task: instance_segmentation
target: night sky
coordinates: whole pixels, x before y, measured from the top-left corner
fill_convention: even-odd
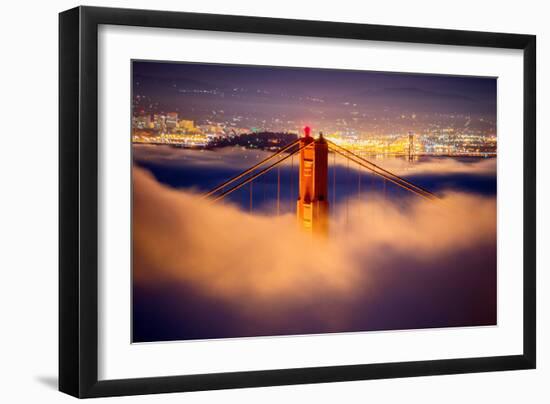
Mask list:
[[[494,126],[496,119],[496,99],[497,79],[491,78],[463,77],[421,74],[387,73],[360,71],[207,64],[150,62],[134,61],[133,66],[133,94],[142,97],[137,103],[134,97],[135,113],[144,112],[148,113],[177,111],[183,116],[197,120],[211,118],[212,111],[222,111],[225,119],[240,115],[255,119],[286,119],[309,120],[322,126],[338,119],[354,119],[358,129],[372,122],[373,118],[394,118],[396,114],[415,114],[418,121],[433,122],[438,115],[466,115],[481,119]]]

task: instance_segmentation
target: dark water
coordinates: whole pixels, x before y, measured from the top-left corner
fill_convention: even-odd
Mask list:
[[[262,153],[254,158],[242,159],[239,166],[208,166],[181,163],[169,165],[164,162],[135,159],[136,164],[150,171],[159,182],[174,188],[191,188],[203,192],[207,192],[228,179],[242,172],[244,168],[256,164],[264,154]],[[272,170],[255,180],[252,185],[247,184],[227,197],[228,201],[238,204],[245,210],[250,210],[250,197],[252,193],[252,210],[272,211],[277,197],[278,177],[280,181],[280,203],[282,213],[295,210],[295,203],[297,196],[298,158],[294,162]],[[329,202],[336,205],[351,197],[365,199],[374,194],[387,197],[393,201],[414,197],[411,193],[363,169],[359,170],[343,162],[340,156],[337,161],[330,155],[329,160]],[[437,194],[451,190],[486,195],[496,195],[496,175],[492,173],[480,173],[473,171],[469,173],[417,173],[413,171],[409,174],[400,174],[413,183]],[[412,166],[449,158],[429,157],[422,157],[415,161],[408,163],[403,157],[391,158]],[[473,157],[454,158],[453,160],[470,165],[488,159]],[[371,160],[384,168],[384,159]],[[242,153],[249,157],[253,155],[249,152]],[[189,151],[189,153],[196,153],[200,155],[200,151]],[[334,160],[337,164],[331,164]]]
[[[268,314],[263,318],[239,310],[220,298],[205,296],[191,285],[162,282],[144,285],[135,284],[133,290],[133,342],[323,333],[335,332],[488,325],[496,324],[496,240],[490,240],[485,243],[444,253],[438,259],[428,264],[420,257],[399,255],[388,249],[388,254],[394,254],[392,259],[372,269],[369,277],[377,282],[377,289],[383,292],[358,296],[343,304],[330,296],[321,296],[285,313],[286,320],[271,321]],[[193,189],[205,192],[256,162],[248,159],[237,165],[200,165],[192,158],[188,164],[181,160],[171,163],[165,159],[143,158],[148,154],[140,152],[134,155],[135,164],[150,171],[159,182],[174,188]],[[264,213],[273,211],[277,193],[277,179],[280,178],[281,212],[294,212],[297,193],[297,158],[293,163],[271,172],[232,194],[228,199],[245,210]],[[376,194],[405,207],[410,199],[416,197],[408,192],[363,171],[358,171],[342,162],[329,168],[329,202],[339,204],[351,196],[367,200]],[[458,172],[414,171],[403,174],[406,179],[437,194],[453,191],[496,197],[496,173],[472,169],[471,173],[466,169]],[[483,159],[464,158],[456,161],[473,167]],[[342,321],[327,322],[319,313],[346,319]],[[437,161],[432,158],[409,163],[419,165]],[[384,166],[384,160],[376,160],[377,164]]]

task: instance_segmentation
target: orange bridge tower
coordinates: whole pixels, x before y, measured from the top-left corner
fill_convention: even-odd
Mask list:
[[[304,129],[304,136],[299,141],[300,153],[299,176],[299,194],[297,202],[297,217],[300,223],[306,230],[316,234],[328,234],[328,215],[329,211],[328,196],[328,145],[321,133],[319,138],[315,139],[309,135],[311,130],[307,125]]]

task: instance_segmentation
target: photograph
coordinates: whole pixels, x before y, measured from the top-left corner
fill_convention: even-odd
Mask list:
[[[5,4],[2,96],[5,128],[2,140],[2,248],[0,267],[4,270],[1,357],[3,403],[68,404],[78,399],[109,399],[109,404],[172,403],[311,404],[415,403],[438,404],[491,403],[549,404],[550,350],[543,345],[550,337],[550,247],[550,193],[545,173],[550,172],[549,135],[550,86],[550,25],[542,2],[507,3],[492,1],[443,7],[439,1],[357,2],[237,1],[162,2],[94,0],[90,6],[66,0],[57,3],[32,1]]]
[[[418,73],[144,60],[131,60],[132,236],[132,343],[408,330],[432,328],[497,326],[497,78]]]

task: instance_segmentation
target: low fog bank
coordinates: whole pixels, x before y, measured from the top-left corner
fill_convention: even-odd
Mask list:
[[[402,208],[384,199],[357,201],[331,208],[336,210],[328,238],[313,238],[301,230],[294,215],[275,217],[249,214],[232,205],[210,202],[191,192],[179,191],[161,184],[146,170],[134,167],[133,233],[134,321],[137,340],[202,338],[404,328],[491,324],[496,321],[496,198],[448,192],[440,202],[434,203],[419,199]]]

